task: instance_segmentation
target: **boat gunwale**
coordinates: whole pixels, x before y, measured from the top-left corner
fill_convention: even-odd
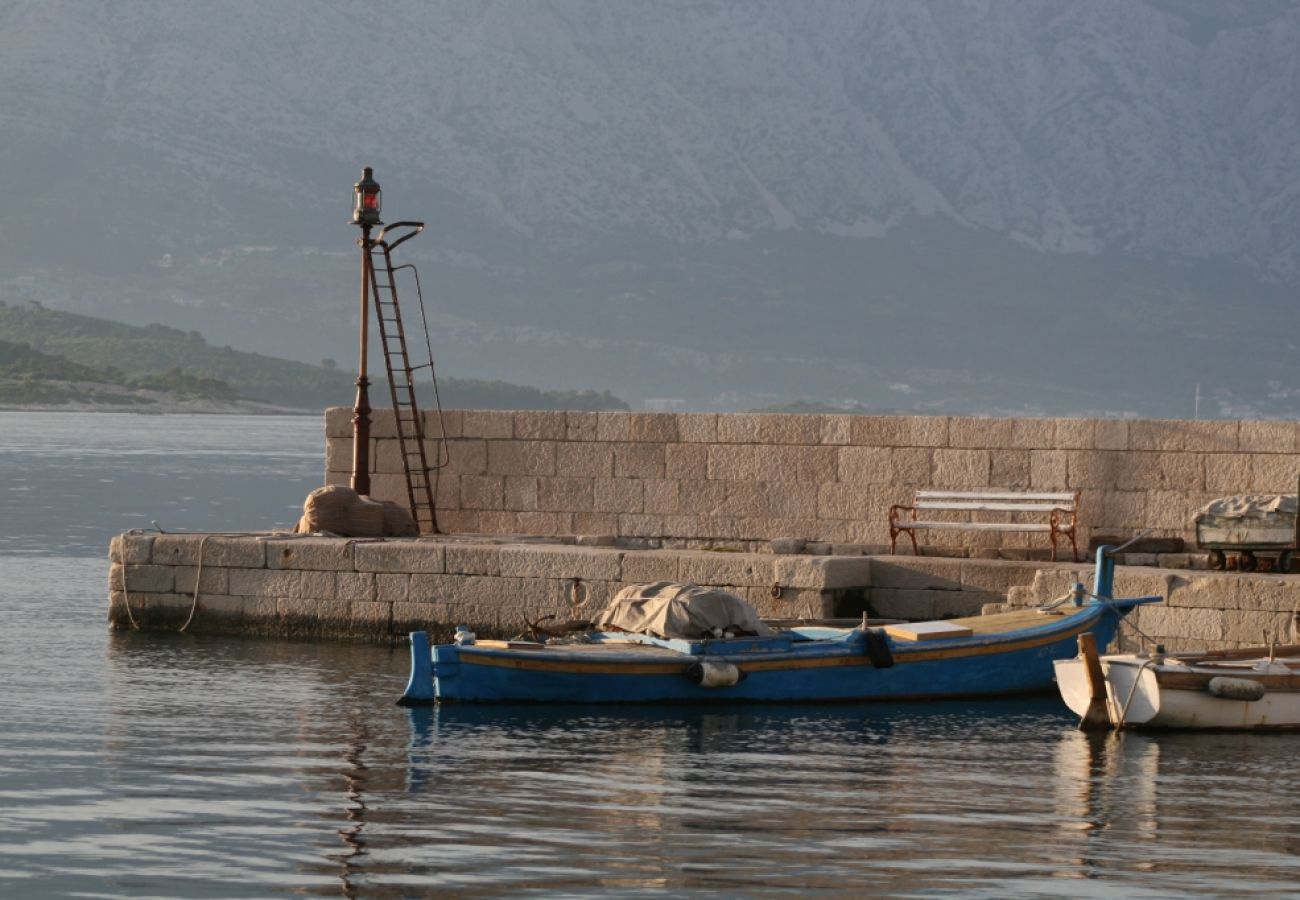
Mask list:
[[[677,674],[702,659],[722,659],[751,672],[872,665],[859,640],[827,640],[794,641],[788,649],[744,650],[733,653],[687,653],[652,642],[629,641],[618,649],[596,644],[581,644],[523,650],[465,645],[457,647],[459,664],[559,672],[645,674]],[[1113,604],[1094,602],[1064,613],[1053,613],[1040,625],[1008,631],[915,642],[889,642],[895,664],[948,660],[1033,649],[1069,639],[1091,629]],[[721,644],[727,639],[699,642],[707,646]],[[646,651],[654,652],[658,659],[642,657]],[[675,654],[675,658],[662,658],[663,653]]]

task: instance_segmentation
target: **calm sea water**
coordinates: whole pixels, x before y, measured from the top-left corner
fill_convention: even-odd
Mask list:
[[[406,649],[114,633],[105,630],[108,538],[126,528],[253,530],[291,524],[323,468],[319,419],[0,413],[0,732],[0,897],[502,896],[802,894],[1011,897],[1295,896],[1300,893],[1300,736],[1174,735],[1087,739],[1057,701],[609,711],[517,708],[406,710],[392,705],[405,681]]]

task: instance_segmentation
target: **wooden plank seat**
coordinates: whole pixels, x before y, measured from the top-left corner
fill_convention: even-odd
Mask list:
[[[891,553],[896,553],[897,536],[905,533],[911,540],[914,553],[919,554],[915,532],[919,530],[947,530],[1017,532],[1047,532],[1050,538],[1053,562],[1057,559],[1058,539],[1068,537],[1073,553],[1073,560],[1078,561],[1076,537],[1079,492],[964,491],[917,490],[912,505],[894,504],[889,511]],[[963,514],[962,519],[918,519],[918,511],[950,512]],[[976,514],[993,513],[1004,515],[1001,520],[991,521],[976,518]]]

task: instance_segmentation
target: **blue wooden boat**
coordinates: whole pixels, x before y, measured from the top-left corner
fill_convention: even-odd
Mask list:
[[[1113,561],[1105,546],[1098,551],[1093,594],[1077,584],[1071,594],[1048,607],[902,626],[838,628],[796,627],[767,636],[687,640],[618,631],[589,631],[580,642],[479,641],[463,632],[455,643],[431,647],[426,632],[411,632],[412,668],[401,704],[408,705],[438,702],[578,703],[589,704],[866,701],[1012,695],[1053,689],[1053,661],[1075,657],[1079,635],[1090,631],[1101,648],[1113,642],[1122,617],[1139,604],[1161,601],[1160,597],[1112,599]]]

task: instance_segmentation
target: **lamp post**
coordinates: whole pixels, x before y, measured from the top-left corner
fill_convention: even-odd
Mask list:
[[[353,414],[353,456],[351,486],[358,494],[370,494],[370,471],[369,446],[371,411],[368,396],[367,354],[368,348],[368,306],[371,277],[371,227],[380,225],[381,193],[379,184],[374,180],[372,167],[363,167],[362,179],[354,185],[354,202],[351,222],[361,228],[362,235],[358,243],[362,252],[362,266],[360,296],[360,336],[358,377],[356,383],[357,391]]]

